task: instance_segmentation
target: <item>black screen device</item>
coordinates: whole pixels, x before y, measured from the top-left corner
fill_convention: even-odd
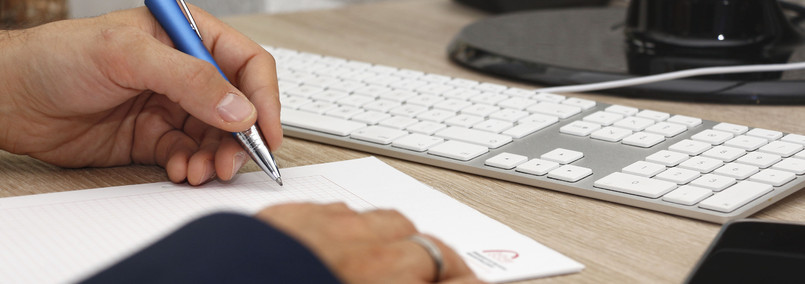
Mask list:
[[[688,277],[685,283],[805,283],[805,224],[751,220],[739,220],[725,225]]]

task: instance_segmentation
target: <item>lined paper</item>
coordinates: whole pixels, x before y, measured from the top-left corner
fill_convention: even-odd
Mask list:
[[[230,211],[252,214],[269,205],[288,202],[314,202],[319,203],[342,202],[359,211],[383,208],[397,209],[410,218],[421,231],[435,235],[460,252],[479,277],[492,283],[581,271],[582,265],[524,236],[447,196],[422,184],[374,158],[355,160],[287,169],[282,169],[285,186],[280,187],[261,172],[244,174],[227,183],[215,182],[199,187],[166,182],[35,195],[0,199],[0,283],[62,283],[80,280],[144,247],[193,219],[217,211]]]

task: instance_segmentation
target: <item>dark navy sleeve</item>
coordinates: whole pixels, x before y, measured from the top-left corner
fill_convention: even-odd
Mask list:
[[[247,216],[230,213],[218,213],[195,220],[148,247],[84,281],[83,283],[272,283],[341,283],[311,251],[291,237],[263,222]]]

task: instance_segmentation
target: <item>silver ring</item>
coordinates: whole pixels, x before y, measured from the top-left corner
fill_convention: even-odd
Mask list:
[[[437,245],[433,241],[426,237],[420,234],[416,234],[409,237],[408,239],[419,245],[423,247],[431,257],[435,264],[435,273],[433,278],[433,282],[438,282],[440,281],[445,270],[445,264],[443,260],[443,255],[441,251]]]

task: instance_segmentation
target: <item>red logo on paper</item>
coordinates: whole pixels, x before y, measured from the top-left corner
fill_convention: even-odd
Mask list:
[[[491,259],[495,260],[501,263],[512,263],[515,259],[519,257],[519,253],[515,251],[509,250],[483,250],[483,254]]]

